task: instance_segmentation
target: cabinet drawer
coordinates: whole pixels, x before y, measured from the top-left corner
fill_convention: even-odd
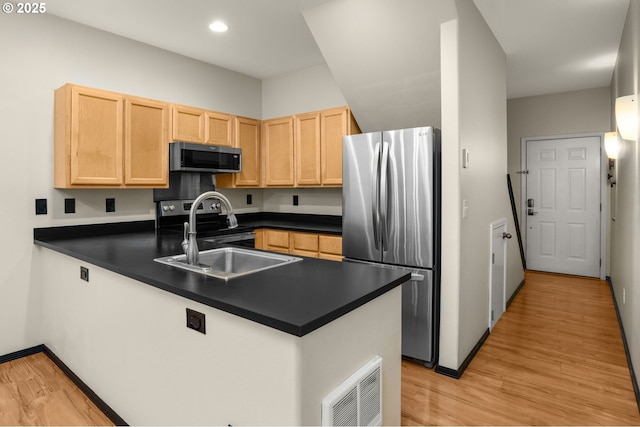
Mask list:
[[[267,249],[277,249],[277,248],[289,250],[289,232],[285,231],[267,229],[264,236],[266,244]]]
[[[320,235],[319,238],[319,251],[326,254],[342,255],[342,239],[340,236]]]
[[[318,235],[309,233],[299,233],[295,232],[291,233],[292,237],[292,249],[299,250],[317,252],[318,250]]]

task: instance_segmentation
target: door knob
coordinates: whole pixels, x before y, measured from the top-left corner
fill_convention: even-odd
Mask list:
[[[534,208],[528,208],[527,211],[527,215],[531,216],[536,215],[539,213],[537,212],[536,212],[532,209]]]
[[[503,232],[502,237],[504,239],[511,239],[512,237],[513,236],[509,233],[505,232]]]

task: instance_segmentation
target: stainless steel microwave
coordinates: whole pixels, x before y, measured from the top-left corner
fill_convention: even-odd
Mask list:
[[[170,166],[170,171],[201,172],[210,173],[229,173],[240,172],[242,164],[241,157],[241,149],[223,146],[219,146],[207,145],[183,142],[172,142],[170,145],[170,154],[169,158]]]

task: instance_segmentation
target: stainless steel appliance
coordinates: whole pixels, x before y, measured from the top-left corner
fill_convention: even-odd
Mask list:
[[[241,149],[223,146],[218,146],[180,142],[172,142],[170,145],[170,171],[195,172],[220,173],[229,173],[240,172],[242,163],[241,158]]]
[[[411,280],[403,284],[402,355],[432,368],[436,362],[438,353],[440,210],[440,131],[432,127],[417,128],[343,136],[343,254],[347,261],[373,263],[389,268],[408,269],[412,274]]]
[[[204,192],[215,191],[215,173],[238,172],[241,168],[241,150],[229,147],[212,146],[182,142],[174,142],[170,144],[169,155],[170,170],[169,175],[169,189],[154,189],[153,198],[156,203],[156,227],[162,235],[172,240],[174,232],[181,241],[184,231],[184,223],[189,221],[189,213],[195,199]],[[223,214],[220,199],[212,198],[199,203],[196,212],[198,237],[210,242],[254,247],[255,235],[252,229],[247,227],[240,227],[229,229],[227,215]]]
[[[230,244],[247,247],[255,247],[255,234],[252,228],[239,226],[230,230],[227,220],[227,216],[223,214],[219,199],[212,198],[202,201],[196,209],[196,214],[198,230],[198,237],[209,242],[219,244]],[[157,201],[156,222],[156,228],[166,235],[175,234],[175,239],[182,240],[184,229],[184,223],[189,220],[189,213],[194,201],[192,198],[183,200],[167,200]]]

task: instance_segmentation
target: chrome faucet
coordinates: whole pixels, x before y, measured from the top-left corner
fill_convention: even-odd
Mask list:
[[[234,215],[232,207],[228,199],[223,195],[216,191],[209,191],[201,194],[195,199],[190,209],[189,216],[189,222],[184,222],[184,239],[182,243],[182,246],[187,258],[187,263],[191,265],[197,265],[199,262],[199,251],[196,239],[196,211],[199,204],[206,199],[214,198],[218,198],[225,207],[227,214],[227,218],[229,225],[228,229],[236,228],[238,225],[236,216]]]

